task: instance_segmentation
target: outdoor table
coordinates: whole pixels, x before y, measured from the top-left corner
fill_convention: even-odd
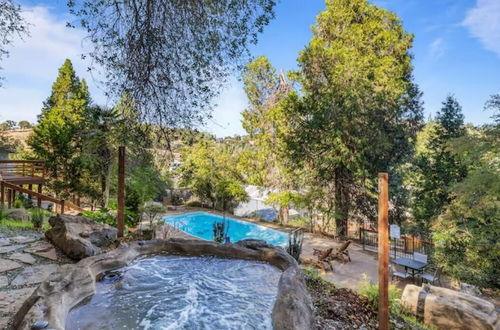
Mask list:
[[[401,257],[399,257],[395,259],[394,258],[393,262],[398,265],[406,267],[405,268],[405,270],[410,269],[411,269],[413,279],[415,279],[415,270],[417,273],[422,271],[427,265],[427,263],[422,262],[407,258]]]

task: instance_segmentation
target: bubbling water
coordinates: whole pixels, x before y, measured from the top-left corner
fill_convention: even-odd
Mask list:
[[[67,315],[66,330],[80,329],[215,329],[219,330],[232,329],[272,329],[271,312],[276,299],[278,284],[281,274],[280,270],[266,263],[246,260],[205,257],[155,256],[136,260],[133,264],[118,270],[122,277],[120,281],[103,281],[96,283],[96,292],[87,303],[76,307]]]

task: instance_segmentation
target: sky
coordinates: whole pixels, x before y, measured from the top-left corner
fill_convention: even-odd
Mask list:
[[[372,0],[374,4],[395,12],[402,20],[406,30],[414,34],[413,61],[415,80],[423,91],[426,117],[435,116],[447,94],[454,94],[462,106],[466,122],[478,125],[490,121],[490,113],[483,111],[484,103],[492,93],[500,93],[500,0]],[[16,41],[10,51],[10,57],[3,61],[1,75],[6,78],[0,91],[0,121],[10,120],[35,122],[44,101],[50,94],[51,87],[57,75],[57,71],[66,58],[70,58],[79,76],[87,80],[92,97],[96,103],[111,106],[93,77],[86,70],[88,64],[79,56],[89,48],[84,40],[85,34],[82,30],[66,28],[66,21],[71,20],[66,7],[66,0],[40,1],[22,0],[23,14],[30,24],[30,37]],[[314,24],[316,15],[325,8],[324,0],[281,0],[276,8],[276,17],[259,37],[259,43],[251,47],[252,56],[266,55],[277,69],[290,70],[297,69],[297,55],[308,43],[312,35],[310,27]],[[248,105],[238,73],[236,73],[216,101],[216,106],[213,115],[201,129],[215,134],[220,137],[244,133],[241,123],[241,112]]]

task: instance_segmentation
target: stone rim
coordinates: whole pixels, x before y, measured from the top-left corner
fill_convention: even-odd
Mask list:
[[[165,240],[139,241],[128,244],[123,244],[118,248],[107,253],[83,259],[76,264],[62,266],[60,270],[51,275],[46,281],[42,282],[13,318],[11,324],[12,329],[30,329],[35,322],[47,321],[51,329],[65,329],[66,318],[70,310],[95,293],[95,285],[99,275],[123,267],[139,257],[151,255],[213,256],[223,258],[263,261],[278,268],[282,271],[278,286],[278,292],[272,314],[273,325],[275,329],[311,329],[313,324],[313,309],[311,299],[306,289],[303,274],[295,260],[280,247],[275,247],[258,240],[245,240],[232,244],[219,244],[214,242],[191,239],[172,238]]]

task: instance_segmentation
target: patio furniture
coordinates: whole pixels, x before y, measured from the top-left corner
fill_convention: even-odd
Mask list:
[[[428,262],[428,256],[426,254],[422,254],[420,253],[414,252],[413,256],[414,256],[413,260],[427,264]]]
[[[426,282],[431,284],[434,285],[437,283],[440,285],[442,285],[440,281],[442,270],[440,267],[437,267],[432,274],[423,272],[420,276],[421,282],[427,281]]]
[[[408,269],[411,271],[411,275],[414,280],[415,278],[415,274],[421,273],[423,269],[427,266],[427,262],[419,261],[420,260],[411,259],[403,257],[401,257],[394,259],[394,263],[401,266],[405,267],[406,272]],[[423,261],[423,257],[422,259],[418,258]]]
[[[405,271],[406,272],[398,272],[392,263],[391,265],[390,263],[391,280],[393,280],[395,276],[396,277],[402,279],[406,279],[412,276],[412,275]]]

